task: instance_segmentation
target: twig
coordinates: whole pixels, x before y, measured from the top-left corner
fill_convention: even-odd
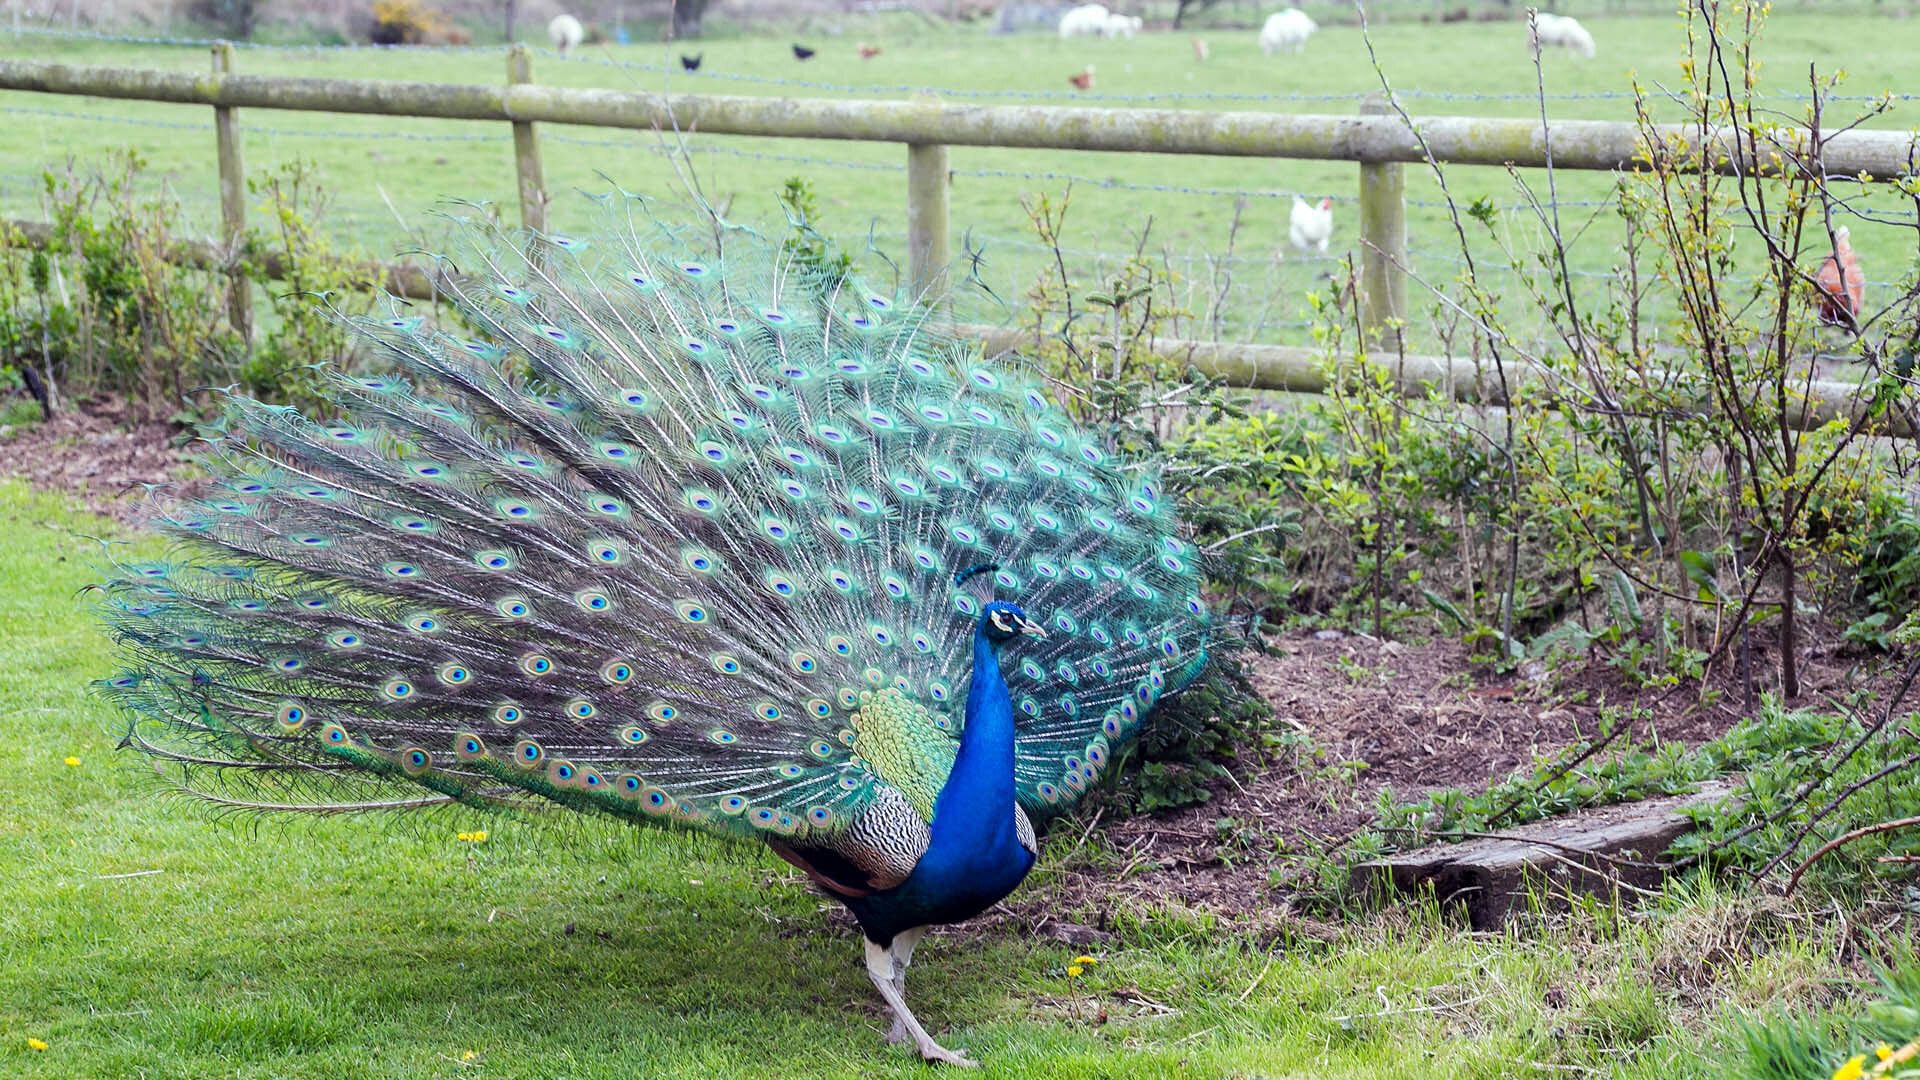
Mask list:
[[[1383,987],[1375,987],[1375,993],[1381,998],[1384,1008],[1376,1013],[1342,1015],[1329,1018],[1332,1022],[1346,1024],[1355,1020],[1376,1019],[1391,1015],[1405,1015],[1453,1010],[1485,1000],[1493,995],[1491,991],[1453,1002],[1425,1006],[1394,1008],[1386,1001]]]
[[[1246,1002],[1255,989],[1262,983],[1275,962],[1276,954],[1269,953],[1266,963],[1256,977],[1238,997],[1238,1001],[1242,1003]]]
[[[1074,846],[1075,851],[1085,845],[1092,832],[1096,829],[1104,813],[1105,806],[1099,807],[1078,838]]]
[[[1791,875],[1784,891],[1784,895],[1791,895],[1803,873],[1822,857],[1831,851],[1849,842],[1866,836],[1920,825],[1920,817],[1909,817],[1860,827],[1843,834],[1825,843],[1795,869]]]
[[[1849,785],[1812,816],[1790,842],[1754,873],[1755,878],[1764,877],[1787,859],[1824,819],[1844,802],[1865,788],[1890,774],[1909,767],[1920,762],[1920,753],[1916,753],[1892,763]]]
[[[116,880],[143,877],[164,873],[164,868],[157,868],[139,871],[95,876],[93,880]]]
[[[1881,719],[1869,727],[1836,759],[1829,755],[1830,764],[1807,782],[1774,812],[1749,824],[1716,842],[1700,855],[1691,856],[1676,863],[1674,869],[1683,869],[1759,830],[1774,824],[1798,807],[1876,734],[1892,721],[1894,711],[1904,700],[1920,673],[1920,655],[1916,655],[1908,664],[1897,687],[1886,700]]]

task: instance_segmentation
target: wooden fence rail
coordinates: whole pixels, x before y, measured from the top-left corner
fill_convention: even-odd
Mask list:
[[[1329,375],[1322,351],[1313,348],[1162,338],[1151,343],[1154,351],[1243,389],[1312,394],[1327,392]],[[1507,406],[1498,374],[1487,364],[1464,358],[1382,352],[1375,357],[1386,366],[1398,393],[1420,399],[1436,393],[1460,404]],[[1805,383],[1795,412],[1788,416],[1789,427],[1810,431],[1836,419],[1852,419],[1871,406],[1872,387],[1816,378]],[[368,263],[358,268],[359,285],[404,298],[433,302],[441,297],[430,270],[416,263]],[[963,323],[953,327],[959,335],[981,341],[989,353],[1010,351],[1030,343],[1027,330]],[[164,254],[172,262],[212,269],[228,265],[223,247],[200,241],[183,241]],[[44,247],[54,238],[54,228],[43,223],[0,220],[0,242]],[[1868,432],[1904,438],[1916,437],[1912,416],[1894,409],[1870,422]],[[276,253],[250,255],[257,270],[270,278],[283,278],[287,268]],[[1509,372],[1508,385],[1524,393],[1539,376],[1521,366]],[[1699,386],[1700,409],[1709,408],[1707,388]]]
[[[525,49],[510,50],[503,84],[477,85],[247,75],[234,70],[234,50],[218,42],[210,75],[0,59],[0,90],[152,101],[214,108],[220,169],[224,247],[182,245],[182,258],[231,268],[245,224],[238,109],[252,108],[503,122],[512,126],[522,224],[544,228],[546,199],[537,124],[546,123],[752,136],[891,142],[906,146],[909,277],[918,287],[939,286],[950,258],[948,147],[963,146],[1334,160],[1356,162],[1362,267],[1360,286],[1364,330],[1375,337],[1407,313],[1407,266],[1403,166],[1426,159],[1420,141],[1442,163],[1613,171],[1678,146],[1724,171],[1779,172],[1802,168],[1815,150],[1810,132],[1785,125],[1765,132],[1756,155],[1734,129],[1657,128],[1653,148],[1633,122],[1559,121],[1548,128],[1534,120],[1455,117],[1418,117],[1419,140],[1384,101],[1372,100],[1353,116],[1176,110],[953,104],[922,95],[910,101],[780,98],[560,88],[536,84]],[[1164,341],[1165,350],[1249,388],[1316,392],[1324,386],[1312,351],[1276,346]],[[1816,155],[1827,175],[1890,181],[1920,173],[1920,135],[1910,132],[1849,130],[1823,139]],[[1395,375],[1410,394],[1436,385],[1457,401],[1488,401],[1485,374],[1469,363],[1434,357],[1399,357]],[[1814,424],[1864,408],[1859,387],[1813,381],[1799,424]],[[412,296],[431,289],[423,273],[405,266],[368,268],[389,290]],[[232,289],[236,326],[247,326],[246,288]],[[1883,425],[1891,433],[1910,434],[1904,417]],[[30,226],[20,233],[31,242],[46,235]]]
[[[950,249],[945,166],[950,145],[1342,160],[1359,164],[1358,202],[1363,256],[1363,308],[1370,333],[1405,313],[1406,270],[1404,184],[1397,165],[1425,160],[1420,142],[1382,102],[1369,102],[1358,116],[1176,110],[953,104],[922,96],[911,101],[802,99],[563,88],[536,85],[525,49],[509,51],[507,80],[498,86],[248,75],[234,70],[232,48],[220,43],[210,75],[0,59],[0,89],[212,106],[218,119],[226,231],[232,233],[239,195],[225,181],[239,162],[237,109],[253,108],[507,122],[513,129],[523,224],[544,225],[545,194],[536,124],[547,122],[627,129],[696,131],[711,134],[896,142],[909,148],[908,214],[911,279],[922,284],[938,282]],[[1437,159],[1452,164],[1615,170],[1629,167],[1650,151],[1637,125],[1623,122],[1561,121],[1549,128],[1531,119],[1420,117],[1420,136]],[[1774,171],[1798,168],[1812,150],[1809,132],[1787,126],[1767,132],[1756,155],[1731,128],[1703,132],[1676,124],[1656,131],[1659,143],[1702,150],[1723,170]],[[1912,133],[1852,130],[1823,139],[1818,154],[1827,174],[1887,180],[1920,172],[1920,143]]]

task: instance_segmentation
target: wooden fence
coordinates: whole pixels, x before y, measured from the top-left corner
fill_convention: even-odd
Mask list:
[[[218,43],[209,75],[0,59],[0,89],[211,106],[215,114],[223,241],[230,255],[246,230],[240,109],[251,108],[505,122],[512,128],[522,224],[542,230],[547,206],[539,138],[540,123],[770,137],[894,142],[907,149],[909,276],[917,288],[937,288],[950,260],[948,147],[955,145],[1350,161],[1357,164],[1363,330],[1372,335],[1408,315],[1404,166],[1432,154],[1441,163],[1612,171],[1630,167],[1648,152],[1642,131],[1632,122],[1560,121],[1549,128],[1533,120],[1456,117],[1418,117],[1420,139],[1378,99],[1351,116],[1177,110],[951,104],[926,95],[907,101],[694,95],[551,87],[534,83],[530,54],[518,45],[507,51],[506,80],[497,86],[247,75],[236,71],[233,47]],[[1253,389],[1314,390],[1320,386],[1312,351],[1287,347],[1169,342],[1168,350]],[[1668,126],[1655,132],[1729,172],[1765,173],[1796,169],[1815,156],[1809,132],[1787,126],[1768,133],[1756,156],[1733,130]],[[1920,135],[1852,129],[1823,139],[1816,155],[1828,175],[1885,181],[1920,174]],[[1460,400],[1487,400],[1488,374],[1466,360],[1401,356],[1398,375],[1410,391],[1433,384]],[[1858,408],[1856,386],[1815,382],[1806,423]],[[247,289],[232,290],[234,324],[248,325]],[[416,273],[389,281],[397,291],[425,286]],[[194,251],[196,258],[219,259],[211,249]]]

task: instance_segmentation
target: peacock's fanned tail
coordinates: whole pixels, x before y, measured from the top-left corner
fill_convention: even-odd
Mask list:
[[[660,222],[643,200],[610,196],[607,229],[591,243],[559,236],[516,240],[472,222],[441,283],[468,329],[453,333],[408,314],[358,324],[393,372],[335,381],[336,423],[241,398],[207,436],[214,495],[166,505],[162,525],[183,540],[173,559],[119,564],[104,605],[127,666],[103,685],[128,711],[131,744],[178,765],[189,782],[240,805],[347,808],[544,798],[563,804],[743,835],[827,839],[846,833],[888,785],[922,804],[943,780],[962,713],[980,582],[955,585],[955,572],[986,563],[999,595],[1017,600],[1052,633],[1006,666],[1018,718],[1017,791],[1028,811],[1043,817],[1073,803],[1162,695],[1178,688],[1204,664],[1207,631],[1194,560],[1151,468],[1117,460],[1065,417],[1033,376],[932,328],[927,308],[718,220],[697,231]]]

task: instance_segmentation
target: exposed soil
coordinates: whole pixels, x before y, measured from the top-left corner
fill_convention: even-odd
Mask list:
[[[1698,744],[1722,734],[1738,720],[1740,696],[1726,670],[1717,681],[1718,697],[1704,704],[1696,688],[1669,693],[1632,687],[1604,662],[1568,663],[1546,672],[1503,673],[1470,659],[1467,647],[1450,639],[1412,645],[1324,629],[1283,634],[1250,663],[1253,685],[1276,709],[1279,722],[1301,733],[1313,750],[1240,763],[1231,775],[1211,782],[1209,800],[1193,807],[1144,816],[1105,815],[1075,829],[1104,825],[1104,846],[1116,856],[1071,870],[974,924],[977,931],[1011,924],[1079,945],[1099,940],[1104,914],[1124,900],[1185,905],[1258,924],[1263,919],[1298,934],[1307,923],[1282,912],[1302,856],[1335,844],[1370,821],[1384,791],[1404,800],[1445,788],[1475,789],[1580,743],[1598,731],[1602,707],[1633,706],[1646,711],[1629,735]],[[0,476],[22,476],[36,487],[68,493],[96,512],[129,522],[138,515],[144,486],[177,476],[186,458],[175,427],[134,421],[123,402],[97,397],[82,401],[47,423],[0,431]],[[1816,644],[1805,656],[1805,701],[1812,702],[1851,689],[1862,655]],[[1092,926],[1059,921],[1062,910],[1084,912]],[[1769,670],[1768,649],[1760,648],[1755,671]],[[1811,633],[1816,643],[1837,641],[1833,633]]]
[[[1052,888],[1007,913],[1034,931],[1070,935],[1048,919],[1064,905],[1098,923],[1117,901],[1172,903],[1234,918],[1236,925],[1268,923],[1296,934],[1303,928],[1298,911],[1282,915],[1304,857],[1328,849],[1373,820],[1383,791],[1405,801],[1445,788],[1481,789],[1523,767],[1580,746],[1598,732],[1602,708],[1624,706],[1647,713],[1621,737],[1700,744],[1721,735],[1741,718],[1740,697],[1731,674],[1713,681],[1720,693],[1704,702],[1697,686],[1670,693],[1629,686],[1615,669],[1598,660],[1516,675],[1471,661],[1467,647],[1451,639],[1413,645],[1326,630],[1292,632],[1273,639],[1271,655],[1252,659],[1252,681],[1286,724],[1309,736],[1315,752],[1240,765],[1234,775],[1211,783],[1208,802],[1174,811],[1124,818],[1106,825],[1103,839],[1119,856],[1068,874]],[[1862,676],[1864,654],[1816,648],[1804,657],[1802,703],[1811,704],[1853,688]],[[1756,645],[1755,669],[1765,673],[1770,658]]]
[[[33,487],[71,494],[91,511],[125,522],[133,521],[143,504],[144,486],[174,477],[186,456],[178,446],[180,430],[164,423],[138,422],[123,401],[110,397],[90,397],[67,403],[68,407],[43,423],[0,428],[0,476],[25,478]]]

